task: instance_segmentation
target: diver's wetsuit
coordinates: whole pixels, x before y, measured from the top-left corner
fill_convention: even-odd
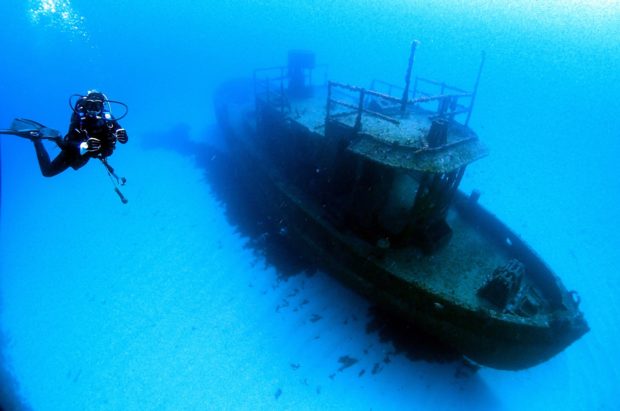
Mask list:
[[[81,118],[75,113],[73,113],[68,133],[63,139],[57,138],[56,143],[61,150],[54,160],[51,160],[41,140],[35,138],[34,143],[40,168],[44,177],[53,177],[71,167],[76,170],[84,166],[92,157],[103,158],[110,156],[113,152],[116,142],[116,131],[122,127],[114,120],[106,120],[102,118]],[[86,141],[89,138],[95,138],[101,141],[101,148],[94,152],[90,152],[80,153],[80,144]]]

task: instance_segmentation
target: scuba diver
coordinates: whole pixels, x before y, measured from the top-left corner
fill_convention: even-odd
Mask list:
[[[70,106],[73,112],[70,121],[69,129],[64,138],[60,137],[59,132],[34,121],[25,119],[15,119],[10,130],[0,130],[0,134],[11,134],[30,139],[34,144],[39,165],[43,176],[50,177],[60,174],[70,167],[77,170],[84,166],[92,158],[100,159],[115,186],[115,190],[123,202],[127,202],[117,185],[124,185],[126,180],[117,176],[112,168],[107,162],[107,158],[113,154],[117,141],[122,144],[128,143],[128,136],[126,130],[116,121],[127,115],[127,106],[123,103],[116,101],[108,100],[104,94],[95,90],[91,90],[85,95],[71,95]],[[61,151],[52,161],[42,140],[54,141]],[[125,109],[125,113],[117,118],[112,116],[110,103],[116,103],[122,105]],[[72,104],[73,97],[78,97],[76,103]]]
[[[122,144],[127,143],[128,139],[127,133],[111,115],[108,101],[104,94],[96,91],[89,91],[86,96],[81,96],[72,107],[73,111],[68,132],[64,138],[59,138],[54,139],[61,151],[52,162],[40,138],[32,138],[34,143],[38,161],[43,176],[48,177],[55,176],[70,167],[76,170],[82,167],[92,158],[99,158],[103,161],[114,152],[116,141]]]

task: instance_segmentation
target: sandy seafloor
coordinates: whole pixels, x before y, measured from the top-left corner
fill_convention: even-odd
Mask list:
[[[491,149],[491,156],[469,168],[462,187],[482,189],[482,202],[524,237],[557,272],[569,289],[578,289],[591,332],[552,360],[525,371],[507,372],[483,368],[472,376],[463,376],[458,364],[412,361],[367,328],[369,304],[323,273],[281,278],[227,221],[223,205],[217,202],[198,162],[171,149],[145,148],[154,132],[172,130],[178,122],[190,125],[195,139],[206,141],[211,115],[201,112],[209,104],[188,108],[151,100],[155,113],[166,113],[154,123],[135,94],[129,99],[137,108],[127,120],[131,143],[118,149],[110,161],[129,181],[124,190],[130,204],[120,204],[101,166],[93,162],[78,172],[69,171],[52,179],[41,178],[30,142],[2,137],[2,200],[0,237],[2,359],[9,378],[3,378],[1,394],[19,396],[26,410],[217,410],[221,409],[404,410],[617,410],[620,404],[616,391],[620,381],[619,266],[620,189],[617,160],[620,155],[619,88],[617,46],[586,39],[600,49],[583,47],[578,54],[569,46],[527,74],[535,61],[515,50],[502,52],[471,34],[476,51],[486,47],[490,56],[472,124]],[[54,109],[54,115],[44,113],[40,101],[31,107],[25,96],[2,84],[6,97],[26,99],[15,108],[2,99],[2,128],[13,116],[29,115],[63,128],[69,108]],[[42,99],[55,104],[84,83],[67,79]],[[435,56],[445,53],[437,66],[451,66],[446,57],[458,51],[441,49],[445,42],[426,40],[425,50]],[[348,72],[345,58],[334,64],[340,79]],[[365,37],[374,52],[385,51],[384,43]],[[359,360],[346,369],[339,360],[346,356]],[[26,96],[35,95],[36,83],[22,87]],[[19,402],[5,397],[4,409],[13,409]],[[322,55],[330,58],[339,47],[332,44]],[[407,35],[390,41],[392,46],[411,38]],[[113,85],[118,98],[123,98],[123,86]],[[544,44],[533,50],[546,58]],[[363,61],[355,51],[345,57]],[[477,55],[468,49],[467,62]],[[248,60],[266,62],[252,54]],[[391,54],[406,54],[407,47]]]

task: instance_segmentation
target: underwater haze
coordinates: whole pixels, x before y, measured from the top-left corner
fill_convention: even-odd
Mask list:
[[[620,268],[620,2],[616,0],[484,1],[307,0],[283,1],[2,0],[0,7],[0,128],[9,128],[14,117],[26,117],[66,132],[70,118],[69,95],[97,89],[129,106],[129,115],[120,122],[129,131],[129,144],[118,147],[109,162],[129,181],[122,189],[130,202],[121,204],[103,167],[93,161],[78,171],[69,170],[54,178],[42,178],[31,141],[1,134],[0,406],[2,410],[454,410],[619,410]],[[481,190],[480,202],[522,236],[560,276],[567,288],[577,290],[591,331],[553,359],[525,371],[509,372],[483,368],[474,373],[458,361],[414,358],[368,324],[370,304],[322,272],[283,277],[230,221],[192,147],[218,143],[211,96],[218,85],[231,78],[250,77],[254,68],[285,64],[288,49],[312,49],[333,80],[368,86],[374,77],[403,84],[411,40],[420,40],[413,72],[471,90],[482,52],[487,56],[470,125],[490,149],[490,155],[468,168],[461,188]]]

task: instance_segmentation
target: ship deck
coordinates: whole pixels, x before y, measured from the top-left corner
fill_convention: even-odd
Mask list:
[[[482,308],[480,299],[477,295],[477,291],[496,268],[503,266],[513,257],[508,247],[486,233],[479,230],[455,209],[451,207],[446,220],[453,230],[453,236],[448,244],[431,255],[424,254],[414,246],[384,249],[378,253],[375,245],[365,242],[351,232],[338,230],[323,217],[324,213],[320,206],[298,188],[286,183],[286,178],[271,169],[271,176],[280,188],[281,192],[327,231],[332,238],[338,238],[340,243],[357,254],[363,254],[384,270],[399,278],[444,300],[457,302],[461,307],[476,311]],[[528,322],[544,321],[544,317],[529,317]],[[519,320],[518,316],[512,316],[515,320]]]
[[[486,155],[488,151],[471,130],[457,122],[450,122],[447,135],[447,141],[439,147],[430,147],[427,138],[435,113],[418,107],[409,107],[407,116],[401,117],[397,108],[383,108],[383,113],[395,113],[388,116],[398,122],[392,122],[376,116],[367,114],[362,115],[360,123],[361,128],[348,148],[351,151],[381,163],[394,167],[433,172],[447,172],[468,164]],[[325,136],[325,127],[327,115],[326,103],[327,99],[326,89],[317,87],[313,97],[288,100],[288,117],[295,122],[320,136]],[[358,115],[357,111],[350,109],[342,111],[331,108],[330,118],[345,127],[354,129]]]
[[[380,259],[374,259],[377,265],[406,281],[437,295],[441,295],[447,300],[455,301],[474,310],[480,308],[480,300],[476,293],[490,274],[498,267],[503,266],[510,258],[509,251],[505,245],[479,231],[452,207],[447,216],[447,222],[453,231],[452,238],[448,244],[430,256],[424,254],[417,248],[412,246],[387,250]],[[318,138],[325,138],[325,97],[317,93],[314,97],[290,101],[290,111],[289,118],[311,131]],[[281,190],[316,220],[323,220],[323,212],[314,201],[299,189],[286,184]],[[423,124],[430,124],[428,118],[420,115],[409,117],[403,124],[401,131],[409,127],[424,127]],[[333,230],[332,235],[339,237],[342,242],[352,244],[359,243],[360,239],[351,233],[337,231],[326,222],[329,230]],[[367,243],[359,248],[371,249],[374,245]],[[282,176],[273,177],[282,183],[287,180]],[[253,152],[256,156],[261,151],[256,148]],[[370,128],[378,122],[369,122]],[[394,141],[398,137],[390,136]],[[263,159],[260,163],[269,161]]]
[[[386,262],[382,264],[389,268],[408,281],[424,287],[434,294],[443,296],[448,300],[458,300],[463,305],[475,309],[480,306],[480,301],[476,293],[486,279],[496,268],[504,265],[511,258],[506,248],[477,230],[461,217],[455,210],[451,209],[446,220],[454,232],[449,243],[432,255],[423,255],[413,247],[391,250],[386,257]]]
[[[382,110],[399,123],[395,123],[370,115],[363,115],[361,132],[370,135],[386,144],[394,144],[404,146],[416,150],[428,148],[426,139],[434,113],[425,109],[410,106],[405,117],[400,117],[399,107],[383,107]],[[316,88],[313,97],[289,100],[290,108],[290,117],[310,130],[324,134],[326,117],[327,113],[326,109],[327,93],[325,88]],[[451,144],[468,139],[475,135],[468,129],[457,126],[451,128],[448,138],[447,144]],[[340,110],[336,112],[332,111],[331,116],[343,124],[351,127],[355,126],[357,112],[350,110]]]
[[[358,254],[366,254],[377,266],[417,288],[425,290],[443,300],[457,302],[461,307],[476,311],[484,308],[476,292],[497,268],[505,265],[513,256],[504,239],[491,236],[484,232],[453,207],[450,208],[446,219],[453,231],[451,240],[446,245],[430,255],[425,254],[415,246],[379,250],[376,245],[365,242],[353,233],[338,230],[326,220],[323,208],[298,187],[286,183],[287,178],[273,169],[268,169],[273,181],[280,185],[280,192],[288,197],[313,220],[319,222],[332,238],[336,238],[352,252]],[[312,131],[315,138],[324,138],[325,108],[317,103],[324,100],[318,95],[313,98],[290,102],[289,119]],[[262,157],[262,150],[256,146],[251,134],[238,129],[238,135],[247,138],[248,151],[259,157],[257,164],[271,164],[270,160]],[[530,323],[544,322],[544,316],[535,316],[528,319]],[[239,118],[248,118],[254,110],[248,106],[246,113]],[[233,120],[232,124],[244,123]],[[518,316],[509,315],[518,321]],[[231,113],[239,113],[236,109]]]

